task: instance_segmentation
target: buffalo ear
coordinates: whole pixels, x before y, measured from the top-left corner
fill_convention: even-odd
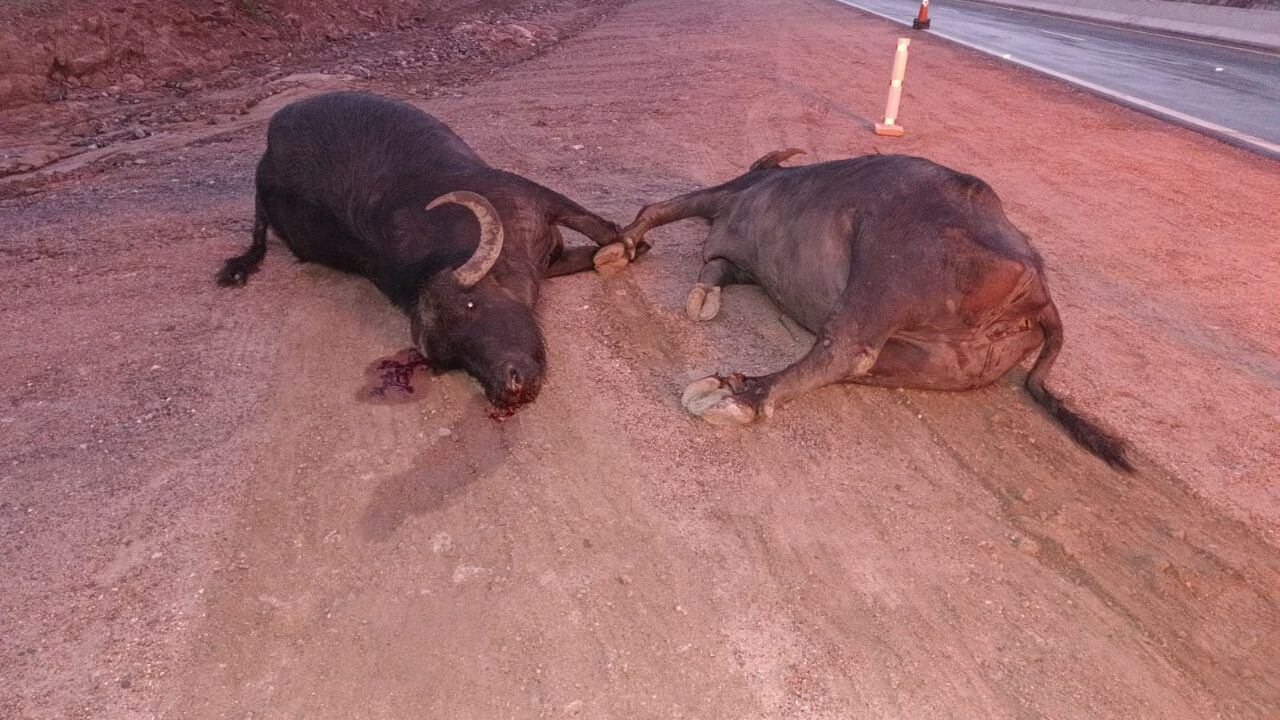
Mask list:
[[[430,368],[432,365],[429,359],[418,346],[401,349],[391,356],[388,360],[396,362],[407,367],[426,367]]]
[[[430,316],[433,312],[423,299],[419,298],[414,309],[410,314],[410,325],[411,339],[413,343],[413,349],[422,359],[425,364],[432,365],[428,352],[424,336],[429,331],[424,320],[424,316]]]
[[[433,374],[439,374],[434,371],[435,366],[422,348],[415,346],[405,351],[409,361],[433,371]]]
[[[411,352],[416,360],[417,366],[424,368],[433,376],[441,375],[451,371],[453,367],[437,361],[433,361],[424,348],[415,344],[414,348],[409,348],[401,352],[406,354]]]

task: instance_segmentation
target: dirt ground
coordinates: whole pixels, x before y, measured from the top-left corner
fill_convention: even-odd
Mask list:
[[[158,96],[181,96],[207,87],[243,84],[245,77],[269,72],[272,62],[288,64],[324,52],[324,45],[350,39],[370,40],[390,30],[409,30],[419,44],[424,34],[438,41],[430,54],[431,63],[489,51],[476,32],[513,11],[571,6],[590,8],[583,0],[402,0],[363,0],[359,4],[335,0],[127,0],[9,0],[0,6],[0,110],[48,100],[69,100],[59,107],[65,112],[101,96],[116,99],[120,105],[138,104]],[[528,48],[545,39],[538,26],[526,26],[505,35],[505,44]],[[471,26],[445,36],[437,31],[462,23]],[[411,46],[401,34],[401,51]],[[421,78],[423,65],[414,66]],[[612,2],[596,3],[607,9]]]
[[[418,71],[389,54],[419,41],[405,30],[348,40],[321,57],[175,97],[158,96],[155,131],[0,178],[0,393],[0,717],[9,718],[1274,718],[1280,716],[1280,318],[1278,165],[920,34],[913,42],[899,141],[869,133],[882,105],[897,27],[826,0],[636,0],[627,4],[530,6],[522,20],[557,30],[536,52],[421,59]],[[1069,339],[1049,384],[1133,444],[1139,473],[1119,475],[1075,446],[1027,399],[1016,378],[967,394],[829,387],[790,404],[765,425],[719,430],[684,416],[677,400],[685,382],[714,370],[767,371],[800,355],[809,343],[756,288],[730,287],[719,319],[696,325],[682,316],[704,230],[690,222],[651,233],[656,249],[615,279],[588,274],[548,281],[540,307],[553,365],[539,401],[501,424],[489,420],[477,385],[460,374],[436,378],[418,403],[376,406],[356,399],[367,364],[407,345],[407,323],[365,281],[295,262],[277,242],[245,289],[216,288],[212,272],[249,242],[252,173],[269,113],[291,98],[333,87],[360,87],[407,98],[449,122],[490,161],[541,181],[622,222],[646,202],[734,176],[765,151],[799,145],[813,162],[876,151],[917,153],[987,179],[1044,255]],[[66,147],[61,103],[5,116],[8,147]],[[343,69],[373,57],[368,78]],[[115,107],[75,109],[80,122]]]
[[[398,82],[400,91],[431,98],[501,67],[534,57],[608,13],[619,1],[548,0],[372,0],[355,7],[340,0],[273,0],[267,4],[248,0],[138,0],[111,8],[88,0],[31,0],[0,7],[0,176],[29,176],[34,169],[60,173],[125,152],[155,152],[157,143],[174,148],[266,116],[293,97],[282,91],[334,75],[345,81],[374,78]]]

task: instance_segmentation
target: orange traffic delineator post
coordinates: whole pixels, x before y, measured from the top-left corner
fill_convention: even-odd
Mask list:
[[[885,112],[885,122],[875,124],[875,133],[880,135],[899,137],[905,134],[904,129],[896,123],[908,54],[909,38],[898,38],[892,72],[891,85]]]
[[[930,28],[930,20],[928,16],[928,12],[929,0],[921,0],[921,4],[919,9],[918,16],[913,21],[912,27],[917,30]]]

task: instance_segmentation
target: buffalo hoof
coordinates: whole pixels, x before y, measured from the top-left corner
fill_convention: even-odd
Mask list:
[[[614,275],[622,271],[629,263],[627,248],[621,243],[612,243],[601,248],[593,255],[593,262],[596,272],[606,276]]]
[[[621,242],[625,250],[628,259],[633,261],[651,249],[651,244],[642,237],[637,238],[624,235]]]
[[[705,321],[713,319],[718,313],[720,308],[721,288],[717,286],[709,286],[699,282],[689,293],[686,303],[686,314],[693,321]]]
[[[687,412],[711,424],[721,426],[736,426],[750,424],[756,417],[756,411],[748,404],[735,396],[734,392],[719,377],[711,376],[691,383],[682,394],[681,403]]]

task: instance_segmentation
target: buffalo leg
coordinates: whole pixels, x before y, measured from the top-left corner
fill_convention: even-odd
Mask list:
[[[712,376],[692,383],[683,394],[682,403],[689,412],[713,424],[727,425],[748,423],[758,418],[771,416],[775,408],[801,394],[830,384],[853,380],[868,375],[876,363],[881,349],[899,323],[888,302],[867,288],[845,295],[843,305],[825,325],[811,350],[801,359],[780,371],[764,376],[750,377],[735,373],[726,377]]]
[[[571,229],[589,238],[600,248],[620,242],[618,224],[604,219],[584,208],[568,198],[552,191],[547,191],[550,195],[549,202],[551,207],[550,214],[551,223]]]
[[[602,247],[619,242],[619,229],[616,223],[608,221],[581,207],[566,198],[562,198],[563,202],[556,210],[554,220],[555,224],[567,227],[591,239],[597,246]]]
[[[600,249],[589,246],[580,246],[576,247],[564,248],[544,271],[543,276],[548,278],[577,273],[592,269],[595,265],[595,257]]]
[[[693,289],[689,293],[686,303],[686,314],[691,320],[704,321],[712,319],[717,315],[720,308],[721,292],[722,286],[733,283],[739,274],[730,261],[720,256],[706,262]]]
[[[632,258],[626,251],[625,246],[619,243],[620,235],[617,224],[606,220],[591,212],[564,196],[551,192],[552,215],[551,220],[554,224],[564,226],[585,236],[595,242],[599,249],[594,251],[592,262],[586,267],[594,267],[600,274],[611,275],[623,270]],[[581,271],[574,265],[557,268],[557,274],[565,274]],[[580,260],[581,253],[574,253],[571,259],[575,262]]]
[[[630,224],[621,231],[623,243],[627,250],[629,257],[633,258],[647,251],[651,245],[644,239],[645,233],[657,227],[691,217],[713,218],[723,204],[724,194],[717,188],[697,191],[668,200],[650,204],[644,207]]]

